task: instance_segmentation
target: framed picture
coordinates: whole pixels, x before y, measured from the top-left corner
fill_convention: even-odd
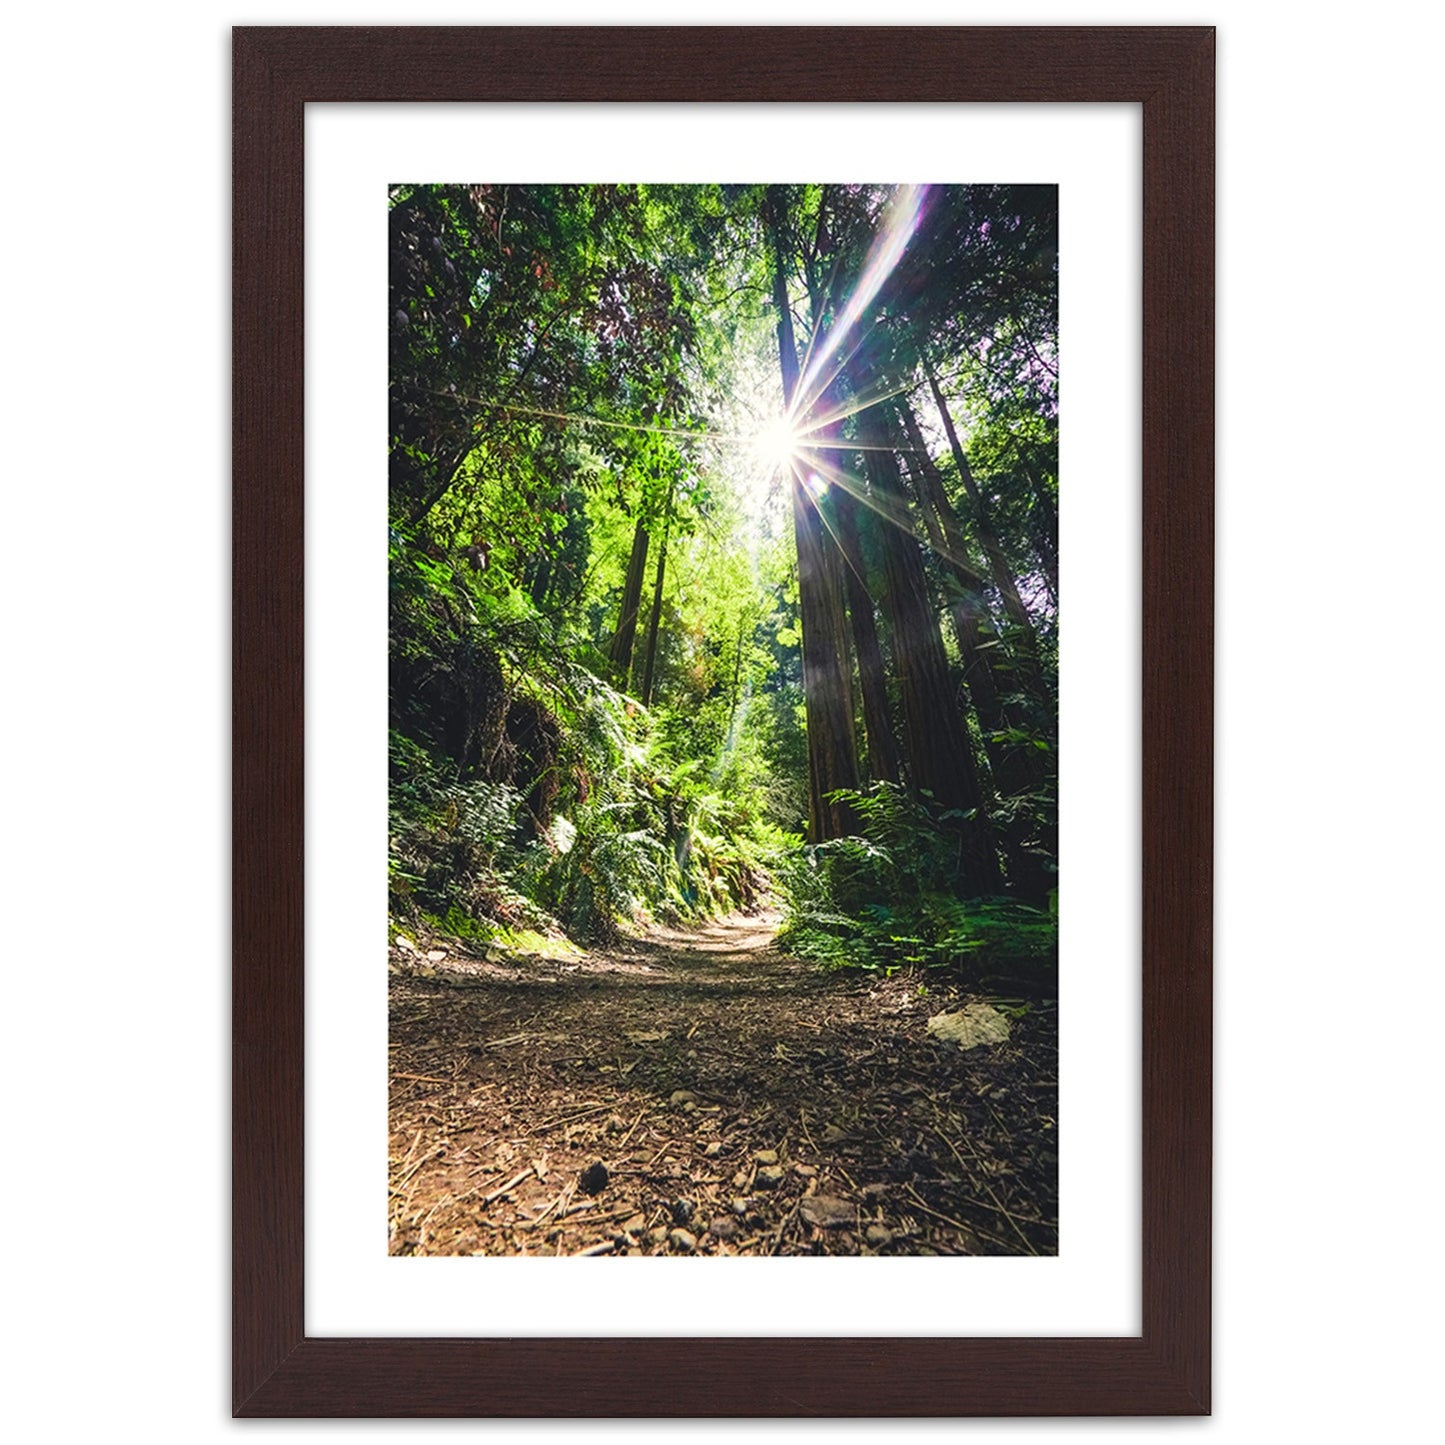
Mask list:
[[[1212,800],[1213,32],[1205,29],[242,28],[234,32],[234,1412],[247,1416],[1206,1414],[1209,1406],[1211,800]],[[504,1168],[510,1150],[436,1134],[435,1090],[457,1086],[462,1067],[425,1065],[437,1025],[407,1032],[404,1022],[457,979],[495,969],[503,915],[547,954],[541,898],[570,928],[603,930],[632,904],[601,907],[580,819],[606,783],[577,766],[558,791],[526,765],[545,747],[546,707],[497,714],[491,773],[466,759],[477,730],[453,738],[431,727],[424,689],[391,674],[412,710],[393,736],[411,760],[430,750],[509,813],[486,823],[487,848],[505,834],[541,861],[532,901],[486,914],[487,938],[449,911],[423,854],[393,841],[393,877],[375,830],[338,818],[349,776],[319,753],[387,628],[384,572],[367,482],[354,482],[358,522],[336,488],[369,475],[382,493],[390,392],[392,567],[486,607],[501,576],[528,616],[582,615],[582,583],[605,527],[662,538],[643,559],[656,597],[645,615],[622,546],[611,583],[593,581],[591,665],[620,731],[671,687],[683,733],[742,736],[739,703],[764,651],[769,673],[797,675],[795,857],[866,834],[890,799],[941,840],[968,897],[1006,893],[1017,937],[1030,919],[1088,918],[1087,896],[1108,895],[1116,931],[1076,924],[1062,967],[1108,950],[1132,983],[1127,1050],[1138,1056],[1137,1173],[1114,1168],[1138,1225],[1107,1253],[1076,1202],[1093,1187],[1085,1168],[1062,1176],[1052,1132],[1086,1138],[1091,1100],[1117,1098],[1066,1080],[1059,1110],[1029,1105],[1032,1151],[938,1169],[899,1131],[875,1130],[908,1166],[890,1170],[860,1145],[849,1152],[849,1120],[803,1112],[775,1142],[749,1135],[746,1074],[707,1075],[707,1047],[598,1013],[634,1045],[580,1060],[587,1096],[556,1093],[515,1133],[546,1142]],[[1011,784],[1021,748],[1057,753],[1057,730],[980,702],[998,658],[1015,657],[1018,708],[1043,699],[1059,611],[1058,547],[1037,520],[1070,486],[1070,429],[1086,411],[1138,424],[1133,439],[1100,433],[1092,452],[1119,446],[1122,482],[1100,483],[1097,525],[1135,587],[1071,612],[1102,663],[1065,705],[1106,715],[1127,708],[1105,677],[1133,678],[1127,805],[1136,840],[1069,847],[1068,819],[1094,804],[1059,805],[1065,845],[1050,850],[1037,769]],[[598,397],[587,409],[543,394],[475,394],[436,358],[480,325],[492,281],[522,269],[540,301],[567,287],[563,254],[530,236],[630,237],[615,268],[631,289],[593,290],[571,365],[588,367]],[[701,537],[731,505],[798,559],[761,634],[753,616],[729,623],[734,649],[657,647],[659,618],[701,635],[676,601],[663,606],[692,525]],[[663,355],[684,297],[700,314],[739,292],[760,294],[727,316],[781,369],[749,390],[730,371],[727,400],[689,413],[674,401],[620,409],[608,389],[609,345],[633,332],[633,355]],[[321,1033],[341,990],[380,979],[382,895],[431,889],[416,917],[451,919],[455,956],[393,915],[391,1240],[380,1207],[380,1118],[321,1128],[316,1113],[387,1073],[372,1033],[348,1065]],[[987,455],[989,417],[955,437],[950,403],[972,376],[1007,374],[1045,424],[1013,484],[1034,490],[1016,508],[1030,561],[988,542],[988,509],[1011,504],[975,486],[966,454]],[[822,572],[808,572],[811,517],[863,585],[875,568],[885,652],[896,672],[846,712],[841,749],[825,756],[827,698],[854,684],[866,694],[868,586],[837,612],[854,630],[833,650],[857,670],[817,687]],[[472,149],[399,161],[357,214],[332,204],[328,115],[399,131],[412,101]],[[1142,127],[1142,212],[1136,218],[1118,175],[1050,151],[1048,107],[1069,105]],[[987,254],[1000,314],[981,338],[947,334],[947,376],[904,316]],[[506,480],[507,527],[495,526],[501,502],[433,511],[460,476],[468,497],[502,477],[504,452],[563,455],[566,482],[522,505]],[[747,904],[747,877],[720,852],[706,868],[671,836],[660,865],[676,906]],[[955,746],[930,754],[934,716],[953,706],[910,700],[928,660],[906,654],[907,638],[928,629],[975,714]],[[1032,1286],[1077,1270],[1075,1290],[1129,1295],[1137,1326],[1032,1312]],[[470,1313],[412,1313],[366,1281],[469,1269]],[[920,914],[865,935],[889,981],[946,950]],[[736,446],[763,482],[728,499],[700,491],[688,448]],[[942,1073],[895,1091],[900,1118],[942,1078],[965,1083],[937,1030],[1004,1015],[972,1004],[927,1019]],[[1095,282],[1143,347],[1121,362],[1070,302]],[[1008,1088],[969,1076],[974,1121],[1023,1118],[1010,1094],[1060,1086],[1042,1073],[1010,1075]],[[348,1325],[314,1313],[322,1287],[375,1241]],[[851,498],[918,539],[895,558],[885,535],[846,546]],[[647,266],[649,226],[686,238],[700,269]],[[660,1091],[653,1113],[613,1114],[608,1088],[627,1075]],[[468,272],[439,353],[433,303],[442,267]],[[965,601],[974,584],[1002,620],[981,664]],[[416,1204],[417,1167],[451,1150],[466,1176],[446,1176],[425,1209]],[[847,950],[862,936],[828,901],[813,957]],[[355,467],[330,419],[338,372],[357,416]],[[1103,732],[1065,732],[1079,775],[1102,771]],[[528,344],[493,367],[502,381],[528,374],[538,315],[513,329]],[[1046,1048],[1048,1004],[996,998]],[[480,271],[441,235],[463,216],[462,232],[497,253]],[[340,602],[336,557],[360,556],[372,582]],[[887,352],[852,335],[865,308],[888,313]],[[367,1157],[340,1190],[314,1173],[321,1157]],[[972,747],[994,790],[974,802],[956,765]],[[952,496],[984,539],[975,555],[950,540]],[[727,547],[687,584],[717,605]],[[372,270],[339,282],[327,262],[346,249],[372,256]],[[339,307],[379,318],[338,354]],[[951,1302],[970,1269],[969,1293],[1012,1303],[969,1317]],[[893,1302],[853,1316],[829,1303],[875,1289]],[[904,788],[877,749],[897,717]],[[902,612],[909,588],[933,589],[937,618]],[[696,958],[693,933],[635,969]],[[362,919],[339,967],[329,921]],[[542,1261],[531,1254],[671,1255],[673,1259]],[[685,1327],[660,1302],[680,1285],[695,1306]],[[472,1056],[547,1030],[493,1031]],[[930,974],[904,1001],[921,1033]],[[359,1236],[340,1220],[346,1200],[364,1192]],[[969,1178],[974,1212],[953,1209],[947,1189]],[[467,1065],[475,1105],[498,1074]],[[1114,873],[1090,873],[1084,855],[1116,853]],[[407,1254],[511,1255],[420,1264]],[[730,934],[713,941],[749,956],[757,938]],[[667,131],[675,173],[647,154]],[[440,441],[451,417],[466,416],[446,461]],[[568,554],[572,516],[594,543]],[[795,1262],[721,1256],[852,1255]],[[698,1167],[667,1152],[684,1133]],[[938,139],[953,117],[985,123]]]

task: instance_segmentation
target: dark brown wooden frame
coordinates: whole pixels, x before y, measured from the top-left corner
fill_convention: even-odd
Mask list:
[[[1211,28],[241,28],[234,32],[234,463],[233,1412],[241,1416],[902,1416],[902,1415],[1206,1414],[1210,1408],[1214,34]],[[668,1339],[527,1339],[306,1338],[303,1319],[303,110],[308,101],[785,101],[832,94],[858,101],[1137,102],[1143,106],[1143,1336],[1126,1338],[715,1338],[681,1351]]]

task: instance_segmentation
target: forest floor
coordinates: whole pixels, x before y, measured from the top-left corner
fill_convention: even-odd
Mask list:
[[[613,948],[503,961],[451,939],[392,949],[390,992],[390,1249],[393,1254],[582,1255],[1054,1254],[1057,1250],[1057,1014],[1051,1002],[1012,1008],[1009,1039],[963,1051],[927,1032],[929,1018],[977,999],[934,975],[826,973],[775,948],[773,916],[735,916],[693,929],[658,928]]]

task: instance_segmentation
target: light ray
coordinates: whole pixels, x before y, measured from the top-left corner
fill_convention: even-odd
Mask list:
[[[821,502],[821,496],[826,494],[827,480],[818,476],[817,471],[803,468],[795,461],[793,482],[798,488],[806,503],[811,505],[844,562],[866,588],[866,579],[853,564]]]
[[[805,426],[801,427],[797,434],[801,444],[808,444],[813,433],[857,414],[862,411],[909,392],[911,387],[899,386],[852,399],[827,413],[811,415]],[[859,444],[854,449],[859,450],[871,449]]]
[[[898,188],[890,199],[886,216],[874,240],[851,297],[828,334],[829,349],[845,341],[898,263],[915,232],[930,186],[905,185]],[[793,415],[805,415],[847,360],[840,364],[825,382],[819,380],[823,353],[810,347],[807,363],[795,390],[791,411]],[[848,353],[850,358],[861,342],[861,337]]]
[[[881,497],[843,467],[831,464],[820,457],[813,457],[812,467],[829,485],[839,487],[883,520],[909,536],[942,560],[953,565],[982,586],[982,580],[970,559],[934,544],[933,539],[915,525],[907,500]],[[841,451],[855,448],[840,446]]]
[[[508,402],[494,401],[455,392],[433,390],[430,394],[509,414],[532,416],[574,423],[579,425],[640,432],[688,440],[728,441],[747,445],[755,439],[751,434],[719,432],[706,429],[682,429],[622,422],[584,414],[553,411],[541,408],[523,406]]]

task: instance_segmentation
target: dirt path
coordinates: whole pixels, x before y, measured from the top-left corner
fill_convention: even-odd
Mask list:
[[[1009,1041],[963,1052],[928,1035],[927,1018],[968,998],[934,979],[827,974],[775,950],[773,918],[737,916],[693,930],[658,929],[617,949],[520,963],[471,956],[450,939],[423,951],[394,949],[391,985],[390,1248],[395,1254],[1053,1254],[1057,1247],[1056,1014],[1035,1002],[1016,1020]]]

